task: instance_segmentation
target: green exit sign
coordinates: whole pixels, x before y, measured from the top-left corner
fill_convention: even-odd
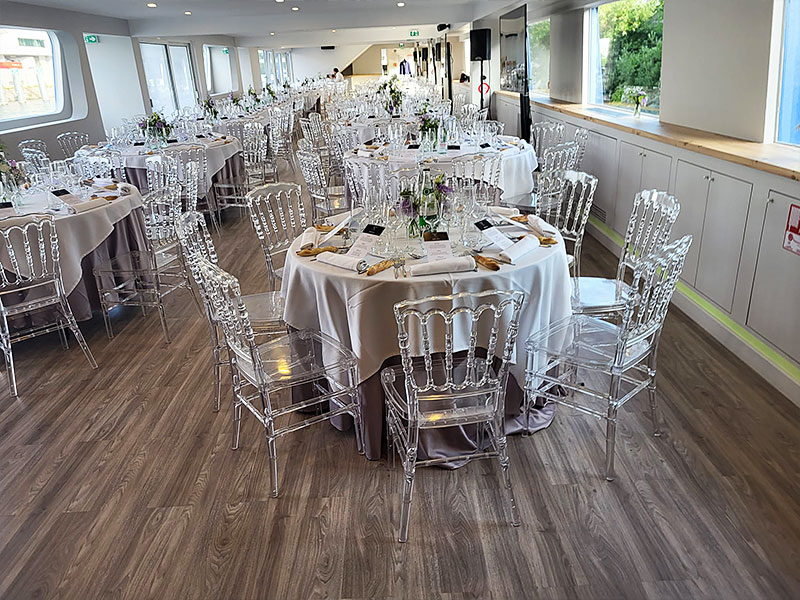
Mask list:
[[[419,30],[411,30],[409,36],[412,37],[419,37]]]
[[[399,43],[399,48],[404,48],[404,43],[402,42]]]
[[[223,47],[222,52],[224,54],[229,54],[229,49],[227,47]]]
[[[85,34],[84,36],[84,40],[86,44],[95,44],[99,43],[99,36],[95,34]]]

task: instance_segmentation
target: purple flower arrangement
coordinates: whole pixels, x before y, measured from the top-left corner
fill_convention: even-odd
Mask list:
[[[138,123],[139,128],[144,134],[154,138],[159,138],[166,140],[172,132],[172,127],[159,113],[155,112]]]

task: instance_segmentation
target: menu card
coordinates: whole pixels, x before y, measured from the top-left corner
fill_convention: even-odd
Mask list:
[[[504,234],[487,219],[483,219],[483,220],[476,222],[475,225],[481,232],[483,234],[484,238],[493,243],[502,250],[508,248],[515,243]]]
[[[433,262],[450,258],[453,256],[452,249],[447,232],[425,232],[423,235],[423,241],[427,254],[428,262]]]
[[[351,247],[347,252],[347,256],[359,259],[363,259],[369,254],[377,240],[383,232],[385,227],[373,224],[368,224],[360,235],[355,240]]]

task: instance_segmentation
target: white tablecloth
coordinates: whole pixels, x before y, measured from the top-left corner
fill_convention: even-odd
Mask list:
[[[112,233],[115,223],[125,218],[136,208],[142,206],[142,197],[134,186],[122,184],[120,191],[107,191],[101,187],[111,181],[99,181],[91,193],[100,196],[110,196],[119,194],[123,190],[128,192],[102,206],[72,215],[56,216],[55,221],[59,243],[60,261],[64,286],[67,295],[75,289],[82,277],[81,260],[96,248]],[[27,199],[24,207],[26,212],[31,213],[46,209],[47,198],[44,193]],[[11,265],[6,248],[0,248],[0,263],[7,268]],[[24,252],[23,248],[14,248],[17,253]]]
[[[519,140],[519,147],[513,145],[500,152],[502,157],[499,187],[503,192],[503,197],[519,196],[530,193],[533,189],[533,178],[532,173],[538,165],[535,152],[532,146],[525,141]],[[402,168],[410,168],[419,162],[419,151],[405,149],[393,152],[388,156],[388,160],[374,157],[364,157],[351,154],[347,156],[345,160],[362,166],[363,175],[366,179],[369,164],[385,164],[390,171]],[[447,172],[453,159],[457,157],[479,154],[485,155],[498,150],[488,149],[469,149],[463,148],[459,150],[449,150],[443,154],[438,154],[427,160],[428,165],[432,168],[440,168]]]
[[[310,328],[320,330],[354,351],[358,361],[360,384],[378,371],[385,360],[399,354],[396,323],[392,305],[401,300],[466,291],[501,290],[522,290],[526,295],[520,318],[520,326],[511,373],[520,385],[524,381],[525,363],[525,340],[532,333],[570,314],[570,280],[563,240],[559,239],[559,245],[549,248],[538,248],[514,265],[503,265],[499,271],[493,272],[480,268],[475,272],[435,275],[395,279],[393,268],[371,277],[296,256],[300,243],[297,239],[287,253],[281,292],[285,299],[284,318],[287,324],[298,329]],[[456,351],[460,350],[469,335],[469,331],[456,332]],[[419,261],[408,261],[409,266]]]

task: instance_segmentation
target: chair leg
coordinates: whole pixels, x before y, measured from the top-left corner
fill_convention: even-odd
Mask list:
[[[494,428],[496,428],[494,441],[498,454],[498,459],[501,469],[503,484],[507,491],[511,518],[511,526],[518,527],[521,523],[518,508],[515,499],[509,469],[510,463],[507,450],[507,443],[505,434],[502,429],[503,423],[495,423]]]
[[[166,343],[170,345],[171,341],[168,330],[165,311],[163,305],[163,301],[159,293],[157,293],[157,306],[160,320]]]
[[[267,428],[267,439],[270,463],[270,470],[271,492],[272,497],[278,497],[279,490],[278,487],[277,462],[276,441],[271,435],[271,426]]]
[[[212,353],[215,382],[215,399],[213,412],[219,412],[221,403],[221,370],[220,351],[219,347],[214,347]]]
[[[615,459],[615,443],[616,431],[617,409],[614,407],[608,407],[606,441],[606,470],[605,477],[608,482],[613,481],[615,477],[614,471]]]
[[[242,410],[242,405],[234,397],[233,410],[233,434],[232,449],[236,451],[239,447]]]
[[[59,336],[63,350],[68,350],[69,346],[65,330],[67,328],[67,324],[63,320],[59,319],[59,324],[60,326],[58,330]]]
[[[660,437],[661,433],[659,413],[657,401],[656,370],[656,358],[654,353],[650,360],[649,366],[651,374],[651,380],[648,386],[648,392],[653,429],[653,435],[656,437]]]
[[[12,350],[10,340],[4,340],[4,348],[3,348],[6,367],[6,372],[10,394],[14,398],[18,397],[18,391],[15,373],[15,369]]]
[[[107,304],[103,301],[101,301],[101,307],[106,333],[109,340],[113,339],[114,335],[111,323],[109,312],[109,308]]]
[[[354,403],[356,407],[353,415],[354,421],[354,426],[357,449],[358,454],[365,454],[365,449],[362,428],[362,421],[360,411],[358,407],[358,401],[357,394],[355,394]]]
[[[398,537],[398,541],[402,543],[407,542],[410,517],[410,510],[413,497],[413,488],[415,473],[416,451],[412,450],[407,453],[404,462],[404,480],[399,532]]]
[[[62,301],[62,310],[64,310],[68,326],[72,332],[84,353],[90,365],[93,369],[97,369],[98,366],[80,330],[68,304],[65,298]]]

